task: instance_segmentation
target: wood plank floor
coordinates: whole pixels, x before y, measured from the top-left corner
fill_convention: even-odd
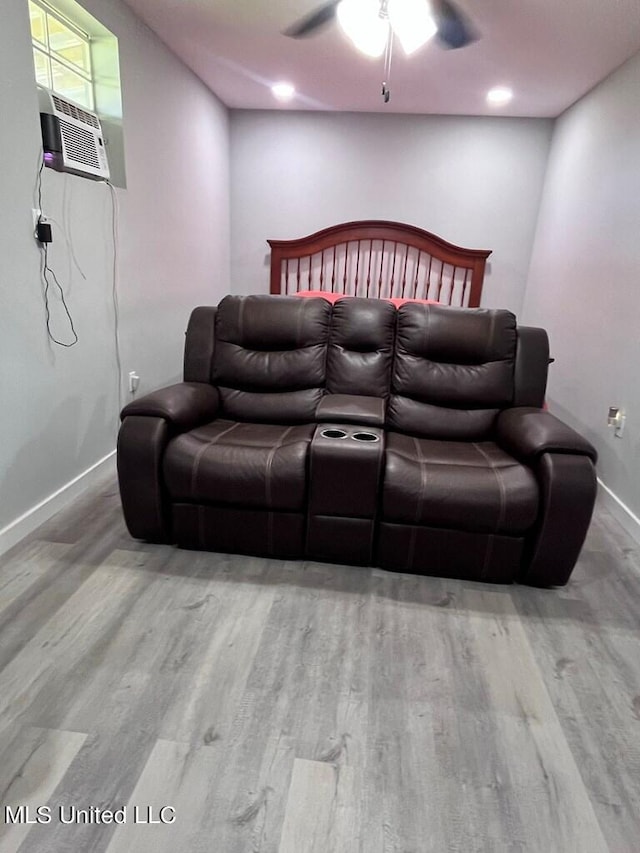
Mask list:
[[[125,531],[114,481],[109,479],[53,519],[0,560],[0,853],[415,853],[531,851],[543,853],[638,853],[640,849],[640,549],[605,511],[599,507],[578,566],[568,587],[551,591],[418,577],[360,568],[189,552],[134,542]],[[123,823],[86,823],[72,809],[115,809]],[[17,823],[18,807],[35,822],[37,807],[49,807],[50,823]]]

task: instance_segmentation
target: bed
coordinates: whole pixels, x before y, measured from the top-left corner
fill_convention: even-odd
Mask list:
[[[388,299],[398,305],[410,299],[463,307],[478,307],[481,303],[485,266],[491,250],[469,249],[454,245],[431,233],[412,225],[383,220],[364,220],[338,224],[301,238],[290,240],[267,240],[271,249],[270,272],[270,293],[289,295],[321,295],[331,300],[348,296]]]

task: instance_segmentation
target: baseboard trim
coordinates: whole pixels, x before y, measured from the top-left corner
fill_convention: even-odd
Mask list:
[[[115,449],[87,469],[9,524],[0,530],[0,555],[7,551],[77,497],[96,482],[111,469],[115,470]]]
[[[640,518],[634,514],[632,510],[610,489],[598,478],[601,500],[606,508],[639,545],[640,543]]]

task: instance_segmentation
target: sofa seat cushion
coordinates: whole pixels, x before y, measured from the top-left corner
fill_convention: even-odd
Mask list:
[[[309,445],[316,425],[280,425],[247,423],[220,419],[176,437],[169,443],[164,460],[164,475],[167,488],[173,501],[228,505],[276,510],[301,510],[304,506],[306,487],[306,460]]]
[[[387,521],[488,533],[520,534],[535,524],[538,508],[538,486],[532,471],[518,462],[493,442],[460,442],[423,439],[399,433],[389,433],[387,437],[383,497],[383,519]]]

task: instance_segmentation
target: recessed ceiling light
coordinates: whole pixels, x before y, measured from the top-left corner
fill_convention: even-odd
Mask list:
[[[489,105],[496,106],[502,106],[507,104],[513,98],[513,93],[510,88],[503,86],[492,88],[487,94],[486,99]]]
[[[295,89],[293,85],[287,82],[278,82],[271,87],[271,90],[274,96],[278,99],[284,101],[290,100],[295,95]]]

